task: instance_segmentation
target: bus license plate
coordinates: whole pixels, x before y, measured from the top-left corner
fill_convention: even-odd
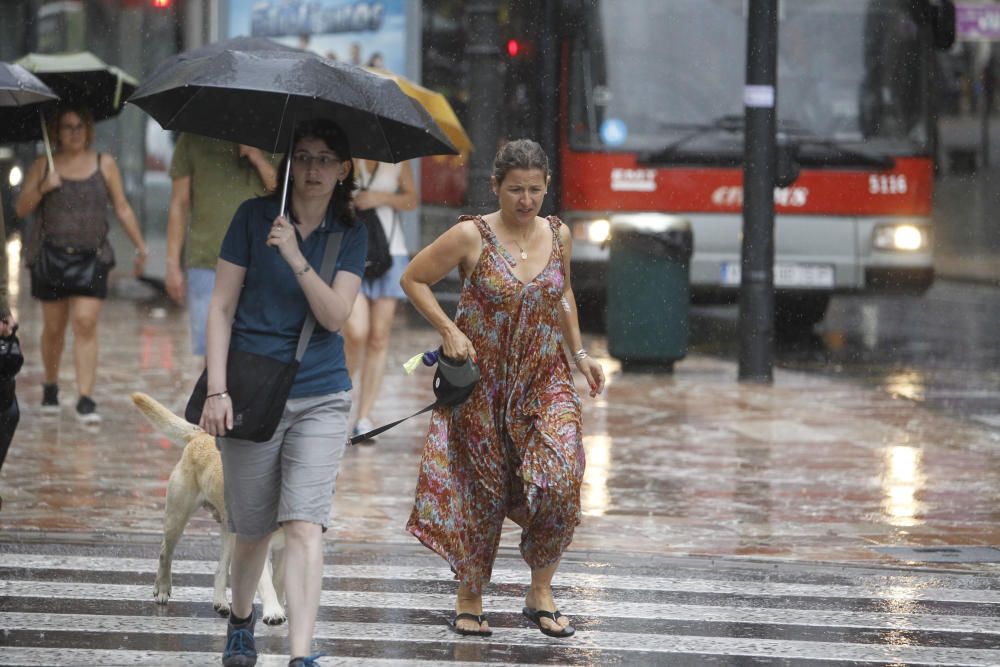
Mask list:
[[[834,288],[834,266],[826,264],[798,264],[776,263],[774,269],[774,287],[789,288]],[[722,285],[737,286],[741,284],[741,264],[734,262],[724,262],[721,267]]]

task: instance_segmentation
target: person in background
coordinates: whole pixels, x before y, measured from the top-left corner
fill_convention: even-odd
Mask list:
[[[0,372],[0,470],[2,468],[19,421],[19,407],[15,392],[16,388],[14,374],[8,375]],[[6,234],[5,225],[0,222],[0,338],[7,338],[13,335],[18,327],[18,323],[10,308],[8,297],[8,266],[6,250]],[[0,507],[2,507],[2,499],[0,499]]]
[[[232,607],[222,665],[239,666],[256,664],[254,595],[267,554],[271,534],[282,526],[286,544],[285,585],[291,667],[315,666],[317,656],[310,654],[323,577],[322,535],[328,523],[335,482],[347,439],[351,385],[339,332],[355,303],[367,255],[367,231],[354,220],[351,197],[354,186],[353,167],[347,138],[338,125],[326,120],[301,122],[296,128],[289,162],[281,170],[291,169],[288,216],[281,215],[279,195],[247,201],[239,207],[221,245],[208,320],[207,372],[208,390],[200,426],[216,438],[222,457],[225,503],[231,528],[237,537],[231,564]],[[230,348],[289,361],[294,358],[303,322],[311,311],[317,325],[303,356],[279,424],[270,441],[254,442],[224,436],[233,426],[233,409],[225,372]],[[331,285],[319,277],[325,247],[335,232],[343,234]]]
[[[378,69],[384,69],[384,58],[380,52],[374,52],[370,57],[366,63],[366,67]]]
[[[43,282],[32,272],[32,296],[41,301],[43,324],[40,347],[44,366],[43,411],[54,412],[59,410],[58,381],[67,325],[71,322],[74,336],[74,357],[79,397],[76,407],[77,417],[85,423],[97,423],[101,420],[93,394],[98,362],[98,321],[108,287],[108,275],[115,262],[114,253],[108,238],[107,206],[111,204],[117,218],[136,249],[132,273],[136,278],[142,274],[147,250],[137,219],[125,195],[120,171],[113,157],[93,150],[94,121],[90,112],[84,108],[64,107],[56,114],[50,134],[55,138],[54,169],[50,171],[45,156],[39,157],[30,167],[16,205],[17,216],[24,217],[34,214],[35,219],[26,239],[25,258],[28,266],[33,266],[46,246],[72,253],[95,252],[96,269],[88,286],[69,288],[58,277],[50,276]]]
[[[209,302],[215,279],[215,267],[219,248],[228,225],[240,204],[244,201],[273,191],[277,184],[276,166],[282,156],[265,156],[259,149],[198,135],[184,133],[178,140],[170,165],[172,185],[168,214],[165,287],[169,296],[180,305],[187,303],[189,310],[192,352],[197,358],[205,355],[205,333]],[[185,274],[183,257],[187,245]]]
[[[554,601],[551,584],[562,554],[569,545],[580,516],[580,492],[585,466],[580,401],[564,346],[595,397],[605,388],[602,368],[583,348],[570,276],[572,237],[567,227],[556,217],[538,217],[550,178],[547,157],[537,142],[522,139],[505,144],[495,158],[491,181],[500,209],[486,215],[466,216],[413,258],[400,283],[416,308],[440,334],[443,354],[458,361],[471,357],[479,364],[482,379],[466,402],[453,408],[437,408],[433,413],[419,472],[415,502],[406,528],[424,544],[446,559],[460,582],[451,626],[458,634],[485,636],[492,634],[482,608],[482,593],[491,576],[505,517],[522,526],[521,554],[531,569],[531,583],[522,613],[545,634],[566,638],[575,632]],[[430,287],[457,267],[463,283],[455,321],[450,319],[437,301]]]
[[[361,292],[344,329],[348,366],[355,381],[357,412],[353,435],[361,434],[374,429],[370,415],[380,389],[385,370],[391,330],[398,302],[405,296],[398,282],[410,260],[399,213],[415,209],[418,201],[413,170],[408,162],[395,164],[358,160],[356,166],[361,189],[355,196],[355,206],[360,210],[375,209],[389,245],[392,262],[390,269],[381,277],[363,280]]]

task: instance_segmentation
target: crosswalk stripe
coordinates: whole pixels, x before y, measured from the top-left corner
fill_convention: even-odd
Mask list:
[[[193,667],[219,664],[219,652],[107,650],[57,648],[0,647],[0,665],[17,665],[23,667],[50,667],[54,665],[116,667],[120,666]],[[322,659],[323,667],[405,667],[409,665],[435,665],[439,663],[438,659],[425,661],[414,658],[400,659],[383,659],[356,657],[338,658],[331,655]],[[286,655],[260,654],[256,667],[286,667],[288,659]],[[479,662],[457,661],[447,663],[453,667],[478,667],[490,663]],[[504,663],[510,667],[516,663]]]
[[[838,660],[859,662],[930,663],[941,665],[1000,665],[1000,650],[802,641],[798,640],[753,639],[652,634],[643,634],[640,642],[636,634],[600,630],[579,631],[571,641],[560,645],[577,651],[656,652],[665,656],[682,653],[805,660],[822,660],[834,657]],[[224,619],[161,617],[137,618],[126,616],[0,612],[0,626],[11,632],[21,630],[48,632],[71,630],[92,633],[134,634],[149,633],[194,636],[219,636],[224,630]],[[480,643],[483,639],[457,637],[443,626],[394,624],[389,634],[381,624],[349,622],[317,622],[314,640],[397,642],[413,644],[439,643]],[[497,629],[491,640],[507,646],[524,646],[550,649],[553,641],[534,629]],[[261,627],[258,634],[283,636],[286,629]]]
[[[759,624],[878,629],[1000,635],[1000,617],[853,611],[830,611],[807,609],[732,607],[634,602],[595,601],[582,598],[560,597],[560,605],[568,614],[593,617]],[[116,602],[131,601],[152,602],[152,587],[136,585],[25,581],[0,581],[0,595],[10,598],[42,598],[63,600],[96,599]],[[450,611],[454,603],[454,595],[427,593],[392,593],[324,590],[321,594],[321,605],[333,608],[399,608]],[[488,594],[483,597],[484,608],[490,612],[521,614],[523,598]],[[213,595],[211,587],[174,586],[171,600],[178,602],[210,603]]]
[[[789,583],[777,581],[733,581],[718,579],[608,575],[560,571],[554,584],[563,587],[717,594],[769,597],[813,597],[986,604],[1000,604],[1000,590],[982,590],[925,586],[925,582],[920,576],[885,578],[883,583],[874,583],[858,586],[823,584]],[[5,567],[56,570],[100,570],[149,574],[156,573],[157,561],[153,559],[7,554],[0,565]],[[334,578],[417,580],[452,580],[453,576],[448,567],[406,566],[375,566],[328,564],[324,569],[324,576]],[[213,574],[216,562],[195,560],[174,560],[173,574]],[[492,580],[493,584],[527,584],[529,580],[528,570],[494,568]],[[928,579],[937,582],[945,578],[936,574]]]

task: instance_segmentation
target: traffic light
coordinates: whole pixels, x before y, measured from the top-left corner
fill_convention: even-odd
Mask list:
[[[532,43],[523,39],[513,38],[509,38],[506,43],[506,53],[511,60],[518,60],[531,59],[534,54],[534,47]]]

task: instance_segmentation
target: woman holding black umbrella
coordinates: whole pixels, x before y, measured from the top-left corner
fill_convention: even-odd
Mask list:
[[[253,597],[266,557],[271,534],[282,526],[286,543],[285,586],[289,624],[290,666],[303,667],[315,664],[310,652],[323,575],[322,535],[329,518],[335,481],[346,442],[351,387],[340,329],[349,316],[360,287],[367,251],[367,231],[354,220],[351,205],[354,177],[348,139],[336,124],[325,120],[299,122],[294,134],[292,151],[282,167],[281,181],[290,168],[291,189],[287,216],[282,214],[278,195],[250,200],[240,206],[224,239],[218,260],[207,325],[207,391],[200,426],[220,439],[227,515],[237,541],[231,563],[232,610],[222,665],[251,665],[255,662]],[[229,355],[250,353],[284,361],[294,357],[305,320],[311,314],[317,325],[307,344],[277,428],[269,440],[257,442],[224,436],[234,428],[234,409],[226,372]],[[320,277],[324,255],[339,236],[339,246],[331,285]]]
[[[73,322],[74,352],[79,397],[76,407],[77,417],[85,423],[97,423],[101,419],[92,396],[99,356],[97,326],[104,299],[107,295],[108,275],[116,260],[108,239],[107,206],[111,204],[120,223],[136,248],[133,275],[141,275],[146,255],[146,246],[135,215],[125,196],[120,170],[112,156],[93,151],[94,119],[87,109],[66,106],[56,114],[50,134],[55,137],[54,169],[50,170],[45,156],[38,158],[30,167],[16,205],[17,216],[22,217],[34,214],[35,219],[28,234],[25,255],[31,274],[32,295],[42,302],[43,324],[41,346],[44,369],[43,410],[59,410],[58,377],[67,324]]]

